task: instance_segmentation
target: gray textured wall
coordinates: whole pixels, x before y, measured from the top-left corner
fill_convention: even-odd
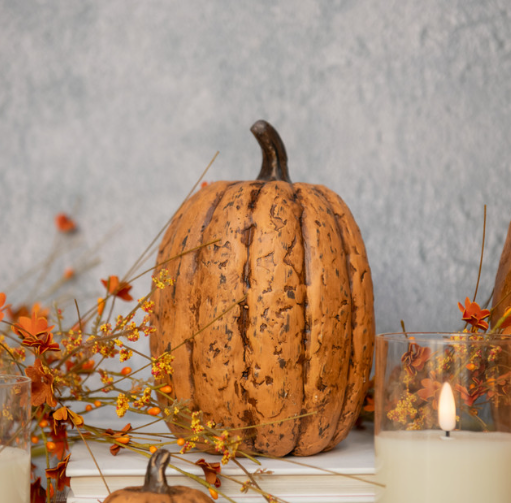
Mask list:
[[[27,288],[12,290],[11,283],[30,265],[45,258],[54,240],[53,216],[59,211],[72,212],[82,232],[63,244],[69,248],[73,242],[90,247],[114,227],[117,233],[99,249],[102,262],[82,285],[70,285],[81,302],[94,301],[101,290],[98,277],[124,273],[177,206],[217,150],[221,153],[206,179],[251,179],[260,167],[260,152],[248,129],[254,121],[263,117],[277,126],[287,146],[292,180],[323,184],[338,192],[350,206],[365,238],[373,274],[378,332],[398,330],[402,318],[410,330],[458,329],[457,301],[473,293],[477,276],[484,204],[488,205],[487,250],[479,299],[489,296],[511,212],[511,108],[511,4],[505,0],[318,1],[282,2],[267,1],[61,0],[0,0],[0,291],[9,286],[13,302],[27,295]],[[148,284],[136,286],[140,296]]]

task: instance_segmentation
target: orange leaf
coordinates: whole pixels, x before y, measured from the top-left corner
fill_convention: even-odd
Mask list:
[[[57,481],[57,491],[63,491],[65,486],[70,486],[70,478],[66,476],[66,471],[67,465],[69,461],[70,455],[68,455],[63,461],[59,462],[56,468],[46,469],[46,477],[54,479]]]
[[[126,301],[130,301],[134,299],[128,292],[133,288],[129,283],[125,282],[120,282],[117,276],[114,275],[109,277],[107,280],[101,279],[102,284],[103,284],[109,293]]]

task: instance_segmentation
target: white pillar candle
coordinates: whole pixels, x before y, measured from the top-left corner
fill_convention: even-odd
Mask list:
[[[10,447],[4,447],[0,445],[1,452],[0,453],[0,501],[8,503],[30,503],[30,465],[31,463],[30,454],[24,450]]]
[[[511,434],[499,432],[483,432],[453,431],[448,439],[441,430],[425,430],[423,431],[383,431],[375,437],[376,471],[378,481],[387,487],[378,494],[376,501],[380,503],[479,503],[483,502],[500,503],[511,503],[511,477],[508,470],[511,465]]]

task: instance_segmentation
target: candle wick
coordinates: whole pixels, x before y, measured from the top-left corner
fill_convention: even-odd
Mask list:
[[[450,431],[446,431],[446,437],[448,437],[449,439],[450,435]]]

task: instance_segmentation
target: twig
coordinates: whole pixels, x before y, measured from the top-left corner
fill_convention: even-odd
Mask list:
[[[181,208],[191,195],[199,184],[219,154],[217,151],[201,175],[187,195],[178,208],[161,229],[134,264],[128,271],[125,275],[123,280],[125,281],[134,271],[136,271],[140,264],[143,262],[150,251],[155,244],[168,227],[174,216]]]
[[[484,212],[483,233],[481,251],[479,268],[476,286],[473,298],[473,302],[475,302],[478,290],[481,275],[485,244],[486,222],[486,205],[484,205]]]
[[[95,457],[86,440],[80,429],[73,420],[72,417],[71,419],[76,427],[77,431],[78,432],[88,451],[95,465],[104,484],[108,492],[108,494],[111,494],[111,492],[108,485],[106,480],[102,473],[100,468]]]

